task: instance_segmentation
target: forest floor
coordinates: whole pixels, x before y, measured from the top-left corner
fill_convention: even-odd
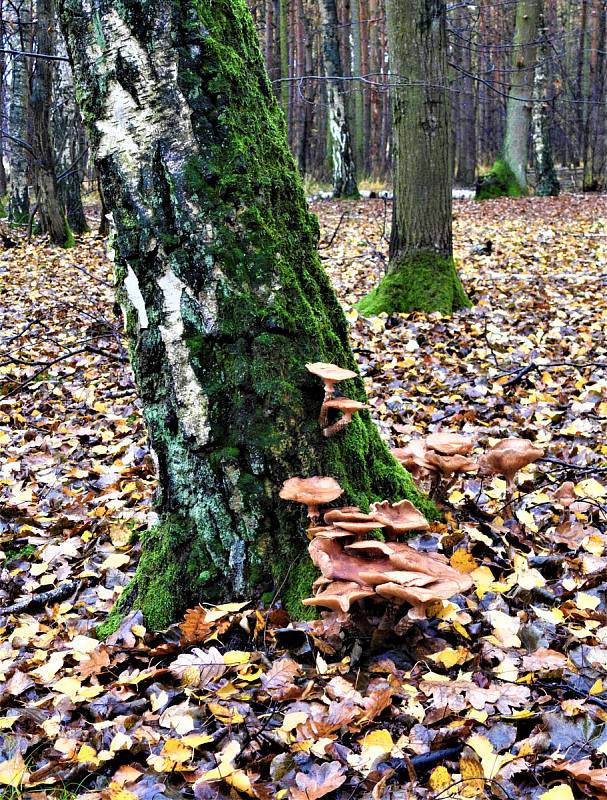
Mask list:
[[[483,797],[559,800],[607,796],[607,238],[605,197],[568,197],[455,203],[455,237],[460,273],[475,306],[451,319],[413,315],[360,319],[351,305],[376,283],[385,266],[390,207],[380,200],[316,205],[323,227],[321,254],[352,324],[353,343],[381,431],[392,446],[441,428],[472,435],[476,453],[502,437],[523,435],[544,447],[547,457],[521,472],[513,519],[505,519],[503,479],[460,481],[449,491],[444,520],[412,544],[443,552],[455,567],[470,574],[475,587],[463,598],[437,604],[421,622],[402,617],[389,651],[373,654],[345,617],[333,614],[289,628],[284,611],[241,604],[191,610],[183,624],[153,636],[135,613],[103,644],[93,634],[132,574],[138,555],[137,532],[150,521],[153,472],[113,301],[103,241],[91,234],[68,251],[22,240],[0,254],[0,287],[4,298],[0,363],[0,604],[0,797],[80,797],[110,800],[144,800],[194,796],[200,800],[245,797],[282,800]],[[565,479],[573,482],[583,509],[571,518],[551,497]],[[473,253],[488,240],[491,254]]]

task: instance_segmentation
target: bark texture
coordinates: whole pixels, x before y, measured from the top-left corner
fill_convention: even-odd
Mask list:
[[[323,60],[327,84],[328,114],[332,164],[333,190],[334,197],[358,197],[355,165],[350,128],[347,115],[343,82],[340,78],[344,75],[338,37],[338,21],[336,0],[319,0],[319,6],[322,26]]]
[[[265,74],[252,21],[244,0],[150,0],[96,1],[93,12],[88,0],[64,0],[62,17],[77,78],[79,100],[96,154],[108,209],[113,214],[116,277],[125,314],[132,361],[159,476],[157,503],[161,523],[146,535],[137,576],[124,595],[115,616],[135,606],[143,609],[148,626],[163,627],[195,602],[232,599],[277,587],[295,614],[314,574],[307,556],[303,512],[278,498],[278,490],[287,476],[323,474],[334,476],[346,490],[343,499],[365,507],[373,498],[410,496],[431,515],[432,509],[391,456],[366,413],[359,415],[340,436],[325,440],[317,423],[324,390],[303,365],[317,359],[354,367],[344,316],[316,254],[317,222],[307,209],[303,192],[287,143],[284,119]],[[343,388],[352,397],[364,398],[363,384],[358,378]]]
[[[45,59],[37,59],[32,84],[31,106],[32,118],[34,159],[34,176],[39,214],[43,231],[48,234],[52,243],[67,246],[73,242],[59,196],[51,136],[51,123],[50,116],[52,101],[52,90],[55,65],[52,61]],[[36,39],[39,52],[54,54],[54,26],[56,22],[54,4],[53,0],[36,0]]]
[[[362,314],[375,314],[383,312],[436,311],[447,314],[470,304],[456,274],[452,246],[452,181],[451,108],[447,76],[446,6],[442,0],[387,0],[386,7],[392,84],[394,155],[394,202],[389,271],[376,289],[358,304]]]
[[[535,70],[534,87],[535,102],[532,111],[532,130],[536,176],[536,193],[540,196],[557,196],[560,191],[560,186],[553,161],[551,135],[550,102],[546,95],[548,87],[548,66],[550,62],[548,48],[548,42],[543,10],[543,1],[539,0],[540,8],[538,29],[539,41],[539,59]]]
[[[513,42],[513,53],[511,69],[511,80],[507,105],[506,129],[503,148],[503,159],[514,175],[521,190],[527,191],[527,179],[526,175],[533,99],[534,78],[540,10],[540,0],[518,0],[517,7],[515,32]]]
[[[8,129],[13,139],[6,139],[6,148],[9,171],[8,182],[8,221],[20,223],[28,223],[30,209],[28,180],[29,166],[28,150],[22,143],[29,144],[28,121],[29,87],[29,75],[26,58],[14,57],[12,63],[12,69]],[[24,39],[19,34],[10,38],[10,45],[15,49],[23,49]],[[28,28],[30,18],[28,5],[26,3],[20,12],[24,28]]]

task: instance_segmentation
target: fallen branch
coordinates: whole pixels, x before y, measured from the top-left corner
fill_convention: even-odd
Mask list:
[[[426,772],[432,769],[437,765],[448,760],[457,759],[460,755],[464,747],[464,743],[462,742],[451,747],[440,749],[436,751],[411,757],[406,759],[392,759],[387,763],[398,773],[409,775],[409,767],[413,767],[418,776],[422,773]]]
[[[0,613],[4,615],[28,611],[34,607],[56,601],[62,600],[74,593],[80,591],[84,584],[83,581],[74,580],[64,583],[53,589],[36,595],[32,595],[2,609],[0,609]]]
[[[511,374],[512,376],[502,385],[506,388],[514,385],[518,383],[527,375],[533,371],[538,371],[558,367],[568,366],[578,369],[584,369],[590,367],[607,368],[607,363],[603,362],[591,361],[583,363],[579,363],[568,361],[559,361],[539,364],[533,363],[526,366]]]

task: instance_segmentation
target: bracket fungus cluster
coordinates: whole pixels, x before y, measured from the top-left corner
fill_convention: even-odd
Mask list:
[[[333,364],[317,362],[305,364],[308,371],[322,380],[325,388],[325,393],[319,417],[319,423],[323,431],[324,436],[329,437],[334,436],[344,429],[352,420],[353,414],[370,407],[369,405],[346,397],[335,397],[335,387],[337,383],[356,377],[356,373],[351,370],[341,368]],[[342,416],[333,423],[329,425],[329,413],[331,409],[342,412]]]
[[[429,528],[427,520],[407,499],[391,505],[388,501],[372,504],[368,514],[353,506],[331,509],[324,513],[322,525],[315,524],[307,530],[312,537],[309,546],[310,558],[322,574],[313,584],[314,596],[303,600],[304,604],[348,612],[354,602],[370,598],[397,606],[407,603],[413,606],[423,606],[434,601],[446,599],[471,587],[472,579],[449,566],[444,556],[419,552],[397,538]],[[283,499],[293,499],[308,504],[308,514],[316,524],[318,518],[318,504],[312,504],[308,488],[320,482],[335,482],[329,478],[295,478],[286,482],[280,494]],[[366,538],[373,531],[381,531],[385,541]]]

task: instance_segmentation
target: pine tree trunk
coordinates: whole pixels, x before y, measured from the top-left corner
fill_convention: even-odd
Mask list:
[[[55,66],[51,60],[39,59],[33,76],[31,101],[33,140],[33,146],[35,154],[34,169],[34,179],[39,213],[43,230],[54,244],[66,245],[70,243],[71,238],[59,196],[52,143],[50,117],[53,77]],[[53,0],[36,0],[36,42],[40,52],[54,54],[53,28],[55,21],[54,5]]]
[[[327,85],[328,105],[328,120],[331,144],[333,183],[333,193],[335,197],[354,197],[358,196],[351,136],[347,115],[343,82],[339,79],[344,76],[339,48],[336,0],[319,0],[322,27],[323,59]]]
[[[548,86],[548,66],[550,62],[548,50],[548,41],[544,18],[543,7],[540,8],[538,29],[539,43],[538,63],[535,70],[534,91],[535,101],[532,112],[533,139],[536,175],[536,193],[540,196],[557,196],[561,190],[554,166],[552,151],[550,117],[550,105],[546,94]],[[541,7],[543,2],[539,0]]]
[[[376,314],[381,312],[436,311],[447,314],[470,304],[456,274],[452,248],[452,182],[451,107],[447,78],[446,8],[443,0],[388,0],[386,5],[392,84],[402,84],[392,88],[394,155],[394,208],[391,238],[389,271],[376,289],[358,304],[362,314]]]
[[[9,171],[8,182],[8,221],[24,224],[28,222],[30,210],[28,173],[30,163],[27,149],[20,142],[29,143],[28,118],[29,92],[29,77],[26,58],[15,56],[12,61],[12,69],[8,131],[14,139],[7,139],[6,148]],[[27,3],[20,10],[21,27],[29,28],[29,9]],[[14,49],[22,49],[22,41],[20,36],[14,35],[10,43]]]
[[[163,627],[196,602],[234,599],[277,587],[294,613],[312,578],[301,509],[277,499],[281,483],[290,476],[332,475],[345,487],[343,501],[365,507],[372,498],[411,496],[424,507],[408,476],[390,455],[365,411],[332,440],[322,436],[317,421],[324,390],[305,368],[306,361],[330,361],[353,368],[345,317],[315,253],[319,227],[306,208],[302,186],[288,149],[283,119],[263,67],[256,34],[244,0],[137,0],[103,6],[93,25],[85,0],[63,0],[63,17],[83,110],[115,228],[113,245],[119,296],[124,309],[132,362],[160,481],[156,501],[161,523],[146,535],[136,578],[124,595],[117,613],[142,607],[148,626]],[[363,383],[359,378],[342,387],[350,396],[364,397]]]
[[[518,0],[513,48],[509,94],[507,105],[506,128],[503,149],[503,159],[513,174],[521,190],[526,191],[527,183],[528,146],[530,133],[534,77],[534,68],[536,57],[540,4],[540,0]]]
[[[363,153],[363,84],[355,82],[353,86],[353,129],[352,133],[355,162],[357,172],[362,172],[364,160]],[[351,0],[351,11],[352,75],[356,80],[362,77],[361,38],[360,0]]]

